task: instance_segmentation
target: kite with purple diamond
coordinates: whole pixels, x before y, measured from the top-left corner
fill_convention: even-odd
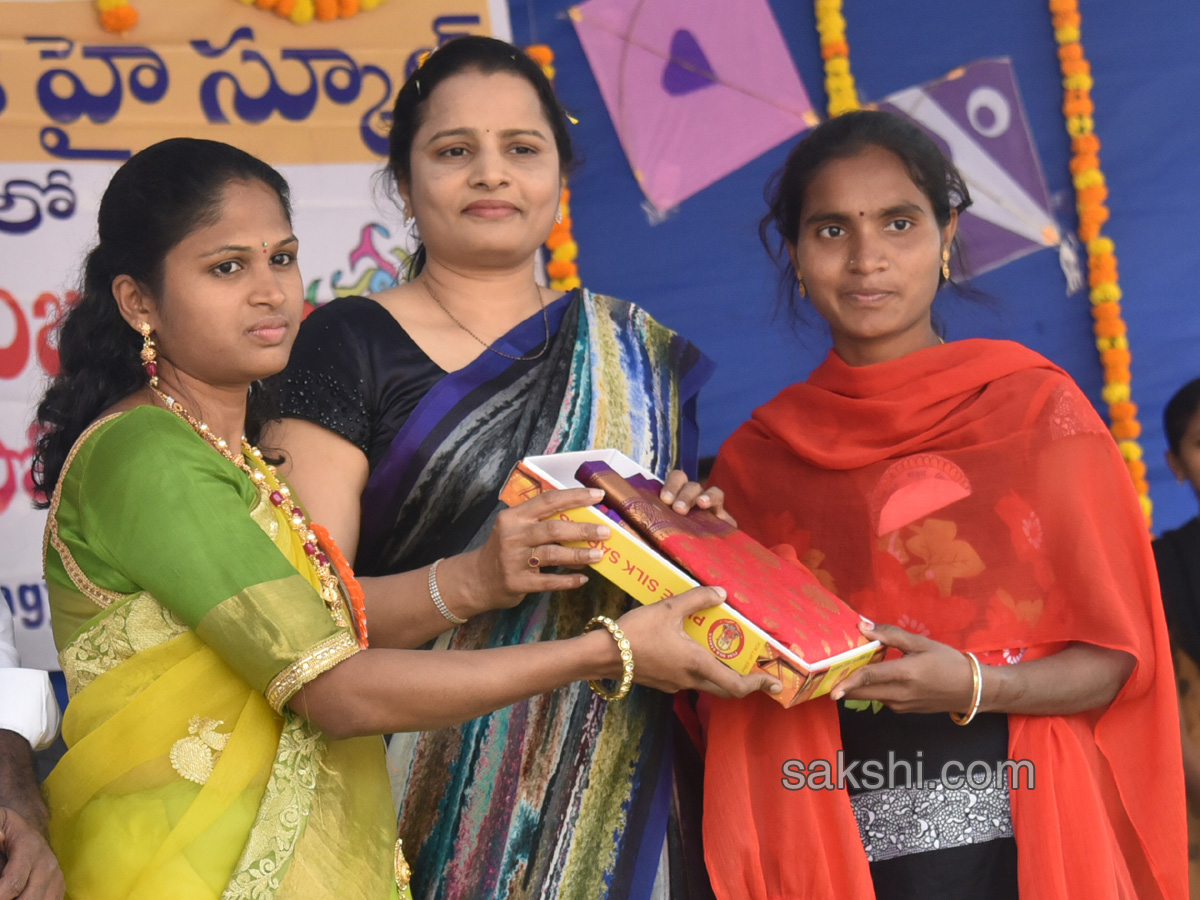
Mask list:
[[[668,210],[818,121],[767,0],[590,0],[570,9],[570,15],[631,168],[644,194],[658,211]]]

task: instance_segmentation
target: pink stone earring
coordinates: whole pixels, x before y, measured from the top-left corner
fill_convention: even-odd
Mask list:
[[[156,343],[151,336],[151,326],[144,321],[138,328],[143,337],[143,345],[139,355],[148,379],[149,384],[153,389],[158,387]]]

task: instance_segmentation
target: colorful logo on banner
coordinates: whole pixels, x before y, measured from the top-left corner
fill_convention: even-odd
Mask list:
[[[397,241],[393,240],[390,230],[384,225],[374,222],[362,227],[357,245],[347,254],[348,270],[336,269],[325,279],[316,279],[308,283],[306,290],[306,315],[330,297],[359,296],[373,294],[399,284],[403,279],[402,274],[411,254],[411,239],[405,234]],[[392,245],[383,251],[376,245],[381,241],[391,241]]]
[[[710,0],[702,4],[662,0],[589,0],[569,12],[636,180],[653,207],[668,210],[782,142],[816,124],[817,118],[766,0]]]
[[[977,275],[1038,250],[1062,244],[1062,236],[1053,215],[1048,192],[1010,59],[1003,58],[979,61],[960,68],[935,81],[892,94],[876,105],[906,116],[928,132],[953,161],[967,183],[974,203],[960,220],[959,231],[970,252],[971,275]]]

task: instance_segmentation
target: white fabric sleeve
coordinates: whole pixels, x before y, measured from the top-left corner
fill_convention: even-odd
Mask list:
[[[58,705],[48,673],[43,670],[18,668],[11,612],[6,603],[0,602],[0,729],[10,730],[22,735],[35,750],[42,749],[52,743],[58,731],[60,716]]]
[[[19,666],[19,658],[15,644],[15,635],[12,614],[6,603],[0,603],[0,669]]]

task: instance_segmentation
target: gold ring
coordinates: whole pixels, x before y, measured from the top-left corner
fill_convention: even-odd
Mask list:
[[[528,566],[532,568],[538,568],[541,566],[541,562],[538,556],[534,555],[531,555],[528,560]]]

